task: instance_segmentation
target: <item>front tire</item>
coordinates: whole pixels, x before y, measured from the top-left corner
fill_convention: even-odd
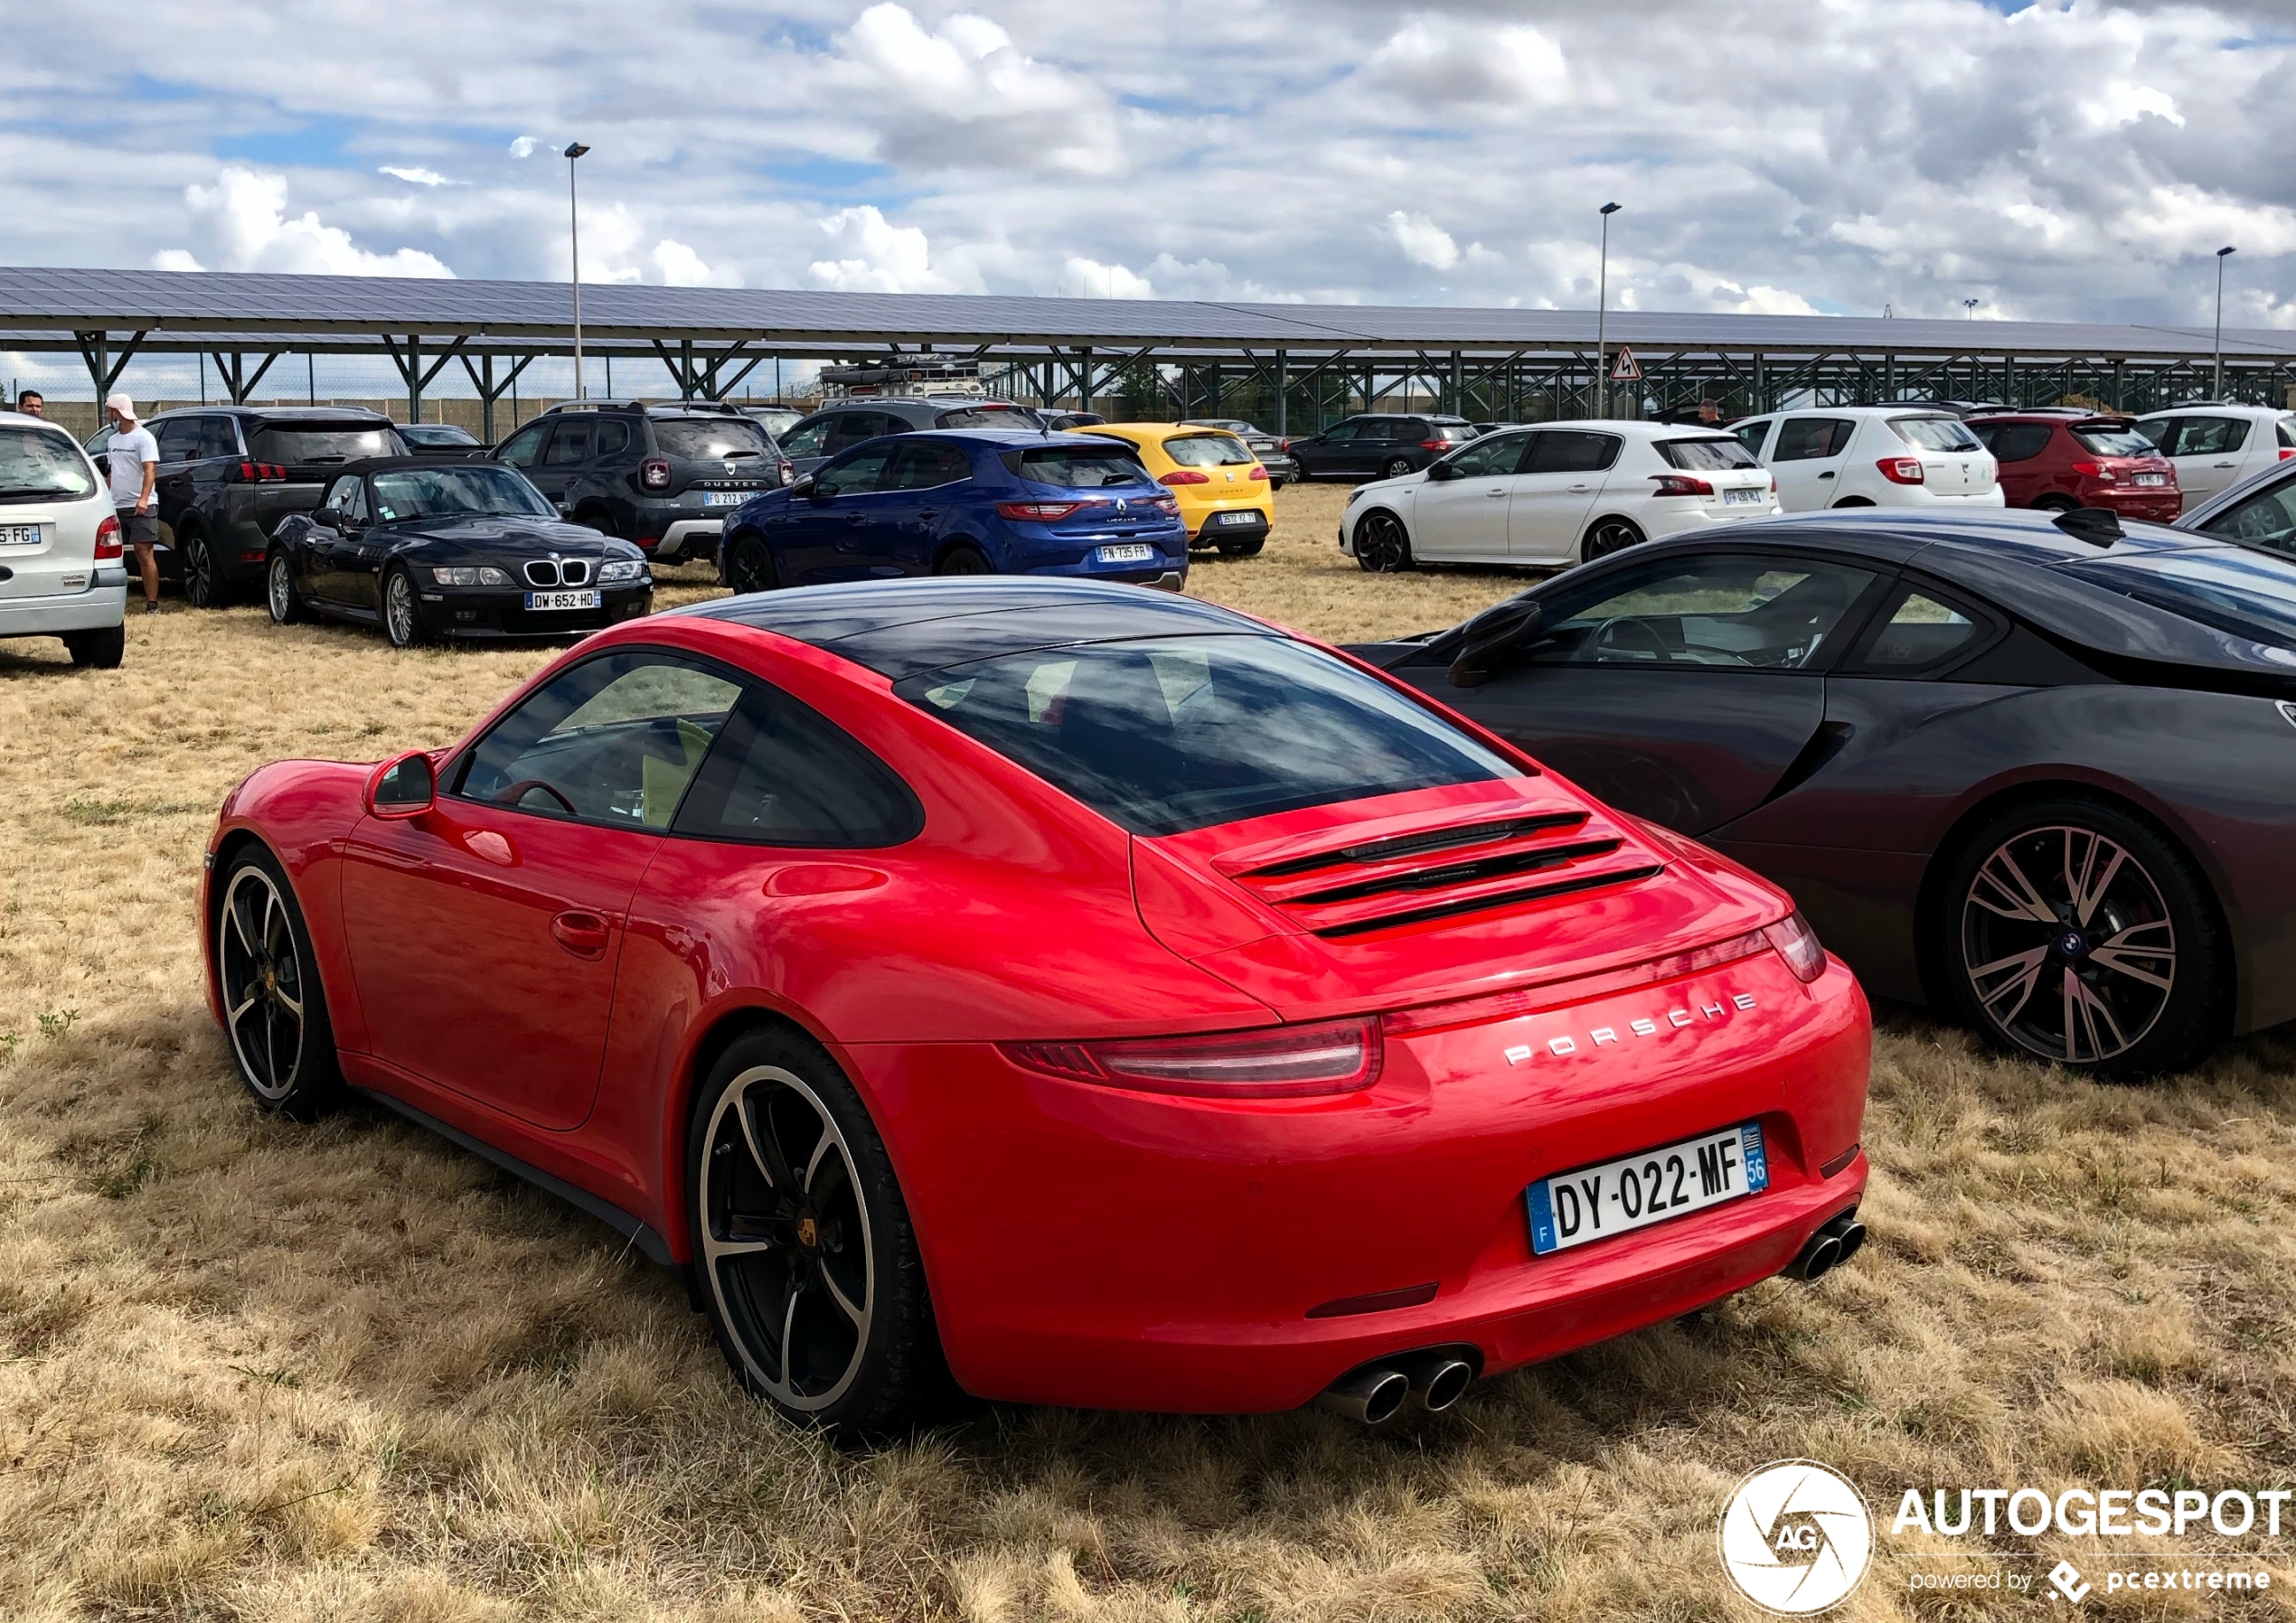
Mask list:
[[[296,594],[292,559],[285,550],[275,550],[268,560],[266,575],[266,603],[273,623],[281,625],[291,625],[304,621],[309,617]]]
[[[308,1120],[337,1103],[343,1088],[326,1004],[307,929],[284,870],[267,849],[244,847],[225,868],[214,927],[216,976],[224,1010],[225,1029],[241,1080],[262,1109]]]
[[[119,668],[124,658],[125,630],[123,625],[64,633],[62,640],[74,668],[109,670]]]
[[[1360,568],[1368,572],[1383,573],[1406,571],[1414,567],[1409,536],[1401,521],[1385,511],[1366,514],[1359,522],[1355,533],[1355,553]]]
[[[383,579],[382,619],[385,633],[392,647],[404,651],[420,645],[428,637],[420,614],[419,596],[412,576],[403,565],[391,566]]]
[[[1612,555],[1641,543],[1646,539],[1638,527],[1626,519],[1613,517],[1599,521],[1589,529],[1582,542],[1581,561],[1587,561]]]
[[[742,1386],[788,1418],[867,1437],[896,1429],[913,1420],[945,1380],[927,1289],[909,1215],[886,1151],[859,1095],[828,1055],[800,1033],[776,1028],[748,1032],[728,1047],[697,1096],[688,1134],[689,1208],[700,1296],[724,1355]]]
[[[231,595],[207,537],[201,529],[188,527],[178,532],[182,588],[189,605],[203,609],[225,606]]]
[[[2064,795],[2010,808],[1972,831],[1958,849],[1943,891],[1936,934],[1953,998],[1962,1016],[1996,1046],[2114,1080],[2135,1080],[2193,1066],[2225,1040],[2231,1025],[2235,965],[2212,890],[2197,865],[2162,830],[2124,808],[2084,795]]]
[[[742,595],[774,590],[778,585],[777,569],[770,549],[761,538],[752,533],[744,533],[736,537],[727,557],[727,584],[735,594]]]

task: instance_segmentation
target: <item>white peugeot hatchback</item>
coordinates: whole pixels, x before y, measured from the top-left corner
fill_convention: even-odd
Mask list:
[[[2277,408],[2202,403],[2148,415],[2137,420],[2136,427],[2172,463],[2188,512],[2263,469],[2296,456],[2296,414]]]
[[[1614,552],[1642,540],[1780,511],[1774,480],[1730,434],[1696,427],[1609,420],[1549,423],[1489,433],[1446,455],[1422,472],[1359,485],[1350,496],[1340,527],[1340,546],[1369,571],[1389,571],[1424,561],[1560,567]]]
[[[113,668],[123,655],[126,580],[118,521],[106,486],[80,446],[58,426],[26,415],[0,411],[0,637],[59,636],[78,667]]]
[[[1833,507],[1892,506],[1956,510],[2005,506],[1995,458],[1957,416],[1933,408],[1902,404],[1894,406],[1824,408],[1770,414],[1734,424],[1731,430],[1774,474],[1783,511],[1799,511]]]

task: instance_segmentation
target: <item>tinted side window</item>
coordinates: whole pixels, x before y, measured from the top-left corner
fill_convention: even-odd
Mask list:
[[[894,844],[911,838],[922,827],[922,812],[905,783],[852,737],[808,707],[776,690],[753,684],[737,707],[672,827],[674,833],[703,839],[805,847],[867,848]]]
[[[894,447],[880,445],[849,455],[819,470],[816,475],[815,493],[823,497],[877,490]]]
[[[1447,458],[1449,464],[1465,477],[1510,476],[1517,472],[1534,436],[1529,434],[1497,435],[1477,442]]]
[[[576,464],[590,459],[594,439],[595,422],[592,418],[565,419],[559,422],[544,456],[544,466],[560,466]]]
[[[527,426],[503,441],[497,455],[498,459],[516,467],[532,466],[542,438],[550,426],[547,422]]]
[[[1337,442],[1352,441],[1359,437],[1359,432],[1364,426],[1361,419],[1348,419],[1322,431],[1322,437],[1327,441]]]
[[[236,426],[231,418],[221,415],[202,418],[199,443],[195,455],[202,459],[235,457],[240,455]]]
[[[1528,656],[1537,663],[1615,664],[1700,670],[1799,670],[1812,664],[1874,577],[1872,572],[1830,562],[1750,555],[1719,554],[1615,574],[1548,603],[1548,624]]]
[[[1892,599],[1877,631],[1868,639],[1865,652],[1853,667],[1857,674],[1912,676],[1934,671],[1974,650],[1991,636],[1995,627],[1934,596],[1902,586]]]
[[[1731,430],[1752,455],[1758,457],[1771,425],[1770,419],[1763,418],[1737,425]]]
[[[631,426],[627,420],[617,418],[600,418],[596,425],[593,455],[600,457],[616,455],[626,451],[632,443]]]
[[[792,457],[809,457],[823,454],[823,447],[833,419],[827,417],[818,417],[794,428],[780,440],[784,453]]]
[[[2244,446],[2250,425],[2243,419],[2207,417],[2183,418],[2177,446],[2171,455],[2187,456],[2226,454],[2238,451]]]
[[[897,430],[897,426],[881,414],[870,412],[843,412],[834,417],[825,450],[832,455]]]
[[[160,463],[174,463],[188,460],[197,455],[201,429],[201,419],[193,417],[171,418],[157,425],[154,430]]]
[[[1534,444],[1524,470],[1532,474],[1567,474],[1606,471],[1616,461],[1622,443],[1617,436],[1581,430],[1544,430],[1534,436]]]
[[[1773,463],[1832,457],[1846,449],[1855,424],[1852,420],[1819,417],[1789,417],[1781,422],[1777,446],[1769,458]]]
[[[1972,431],[1999,461],[2004,464],[2025,461],[2038,455],[2046,449],[2054,431],[2050,426],[2038,424],[2001,423],[1971,425]]]
[[[881,488],[895,490],[930,489],[971,477],[971,466],[965,453],[952,445],[916,444],[897,446]]]

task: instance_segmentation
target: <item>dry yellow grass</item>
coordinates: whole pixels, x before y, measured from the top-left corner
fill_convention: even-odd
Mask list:
[[[259,1116],[242,1094],[201,1001],[191,898],[202,840],[224,789],[261,760],[443,742],[547,655],[532,651],[391,653],[372,633],[272,627],[255,607],[200,615],[174,605],[155,624],[132,618],[124,671],[74,674],[52,644],[0,644],[0,1617],[391,1619],[576,1618],[1364,1619],[1737,1618],[1712,1552],[1720,1498],[1754,1465],[1796,1454],[1828,1460],[1866,1486],[2121,1479],[2270,1487],[2296,1476],[2296,1046],[2283,1034],[2242,1043],[2194,1078],[2147,1089],[2097,1088],[1979,1053],[1955,1030],[1892,1016],[1874,1068],[1872,1245],[1820,1288],[1764,1284],[1709,1314],[1480,1385],[1456,1412],[1422,1428],[1369,1433],[1319,1413],[1225,1421],[1007,1410],[865,1457],[844,1457],[739,1398],[681,1291],[599,1227],[422,1133],[362,1109],[310,1129]],[[1338,487],[1283,495],[1283,533],[1260,559],[1201,568],[1198,589],[1338,638],[1435,625],[1515,587],[1503,574],[1363,577],[1331,546]],[[1905,1595],[1906,1542],[1885,1538],[1877,1572],[1846,1616],[2007,1617],[2044,1602]],[[2281,1590],[2232,1609],[2155,1600],[2142,1615],[2290,1615]]]

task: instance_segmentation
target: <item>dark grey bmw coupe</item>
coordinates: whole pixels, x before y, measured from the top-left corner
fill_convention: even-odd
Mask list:
[[[1999,1044],[2111,1077],[2138,1077],[2191,1065],[2229,1036],[2296,1018],[2296,558],[2092,511],[1943,516],[1867,509],[1749,521],[1717,533],[1656,541],[1559,575],[1451,631],[1352,650],[1517,744],[1614,806],[1688,834],[1787,887],[1820,933],[1878,993],[1952,1009]]]

